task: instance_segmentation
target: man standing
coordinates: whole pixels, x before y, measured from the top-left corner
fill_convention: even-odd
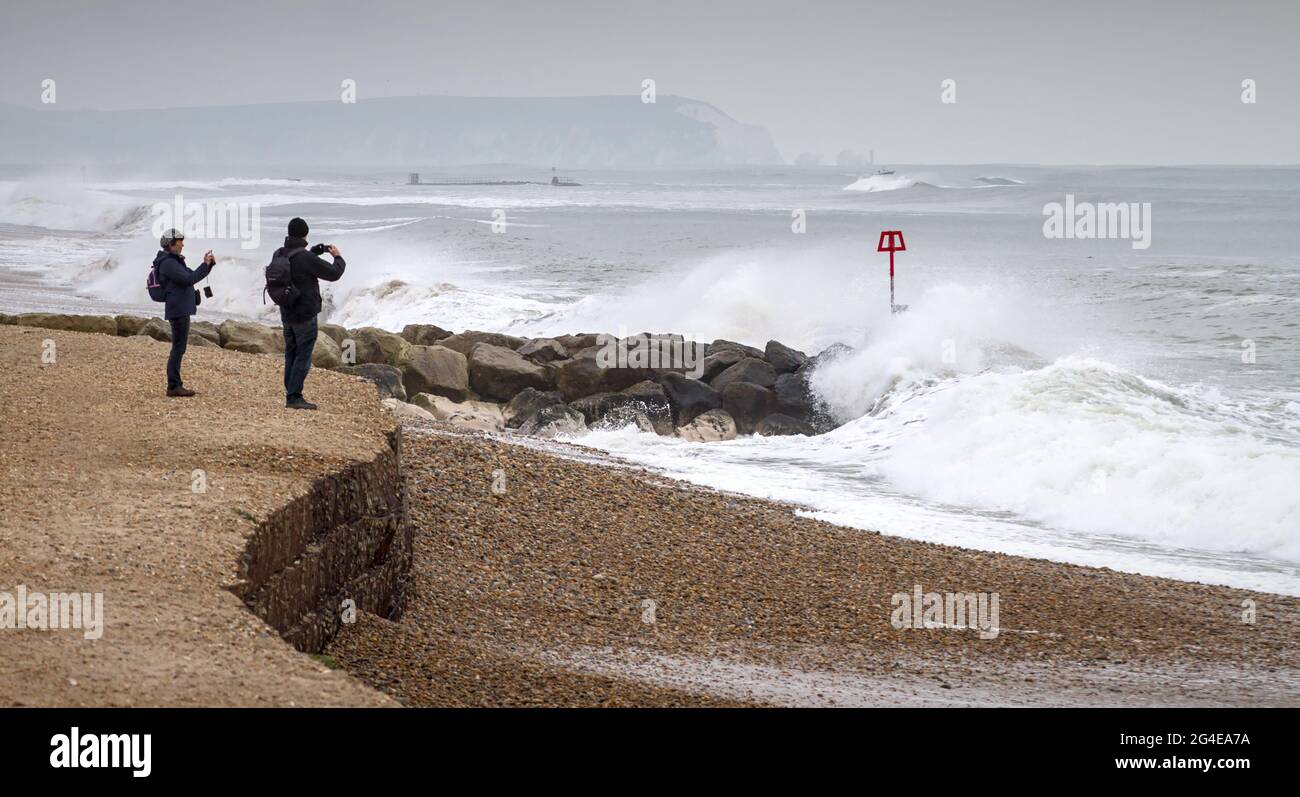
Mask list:
[[[165,318],[170,324],[171,348],[167,363],[167,397],[191,397],[196,393],[183,385],[181,374],[181,363],[187,348],[191,318],[196,312],[198,300],[194,285],[208,275],[215,263],[213,252],[209,250],[204,256],[202,264],[196,269],[187,268],[183,254],[184,236],[179,230],[169,229],[160,237],[160,249],[153,263],[158,282],[164,288]]]
[[[311,366],[312,356],[318,332],[317,316],[322,306],[318,280],[337,281],[343,275],[346,264],[336,247],[320,245],[307,250],[308,224],[301,218],[294,218],[289,223],[283,249],[288,256],[290,264],[290,280],[298,295],[292,302],[280,306],[285,344],[285,362],[284,381],[287,408],[315,410],[316,405],[306,400],[302,394],[304,383]],[[333,263],[328,263],[317,255],[327,251],[332,255]]]

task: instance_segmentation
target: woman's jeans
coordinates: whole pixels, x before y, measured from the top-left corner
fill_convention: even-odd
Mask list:
[[[171,348],[167,363],[167,386],[169,390],[179,388],[183,386],[181,374],[181,363],[187,348],[191,320],[189,316],[185,316],[169,320],[171,335]]]

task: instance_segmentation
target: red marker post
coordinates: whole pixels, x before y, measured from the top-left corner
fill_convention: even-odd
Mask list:
[[[907,310],[908,306],[895,304],[894,299],[894,253],[898,251],[907,251],[902,230],[886,230],[881,232],[877,248],[877,252],[888,252],[890,260],[890,295],[891,313],[899,313]]]

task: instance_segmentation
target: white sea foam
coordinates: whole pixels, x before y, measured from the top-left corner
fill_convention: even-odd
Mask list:
[[[877,416],[860,418],[827,440],[834,450],[861,449],[888,441],[888,454],[877,459],[874,471],[900,490],[941,503],[1005,511],[1058,527],[1200,550],[1257,554],[1300,563],[1300,503],[1293,487],[1300,482],[1300,451],[1265,441],[1187,393],[1092,359],[1067,358],[1035,371],[981,372],[923,392]]]
[[[143,213],[141,204],[116,194],[58,180],[37,180],[21,182],[0,182],[0,223],[4,223],[62,230],[104,232],[141,218]]]
[[[977,182],[992,186],[1014,186],[1025,185],[1024,181],[1014,178],[1003,176],[981,176],[975,178]]]
[[[891,191],[913,187],[917,183],[913,179],[900,175],[881,175],[877,174],[860,178],[850,185],[845,186],[844,190],[850,191],[871,192]]]

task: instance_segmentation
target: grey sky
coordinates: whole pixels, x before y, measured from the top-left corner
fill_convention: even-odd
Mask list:
[[[722,0],[416,2],[340,0],[309,2],[183,0],[141,3],[0,0],[0,102],[38,107],[42,79],[57,80],[59,109],[106,109],[336,99],[343,78],[356,79],[360,97],[441,94],[483,96],[638,94],[643,78],[655,78],[659,92],[710,101],[737,119],[769,128],[787,160],[807,150],[832,158],[840,149],[875,150],[880,162],[1190,163],[1300,163],[1300,2],[1140,2],[1053,2],[1042,0],[991,2],[782,2]],[[957,82],[957,104],[940,103],[940,82],[949,77]],[[1241,81],[1257,81],[1258,103],[1241,103]]]

